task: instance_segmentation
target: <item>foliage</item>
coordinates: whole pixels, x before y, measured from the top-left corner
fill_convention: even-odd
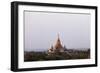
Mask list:
[[[90,58],[90,50],[84,51],[78,51],[72,50],[68,50],[66,51],[61,53],[57,53],[49,54],[49,56],[47,52],[25,52],[24,55],[24,60],[25,62],[30,61],[43,61],[56,60],[64,60],[77,59],[86,59]]]

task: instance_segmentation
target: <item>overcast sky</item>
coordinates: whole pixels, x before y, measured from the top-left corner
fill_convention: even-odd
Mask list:
[[[34,50],[32,51],[41,50],[47,50],[52,45],[54,45],[57,39],[57,34],[59,33],[62,44],[63,45],[64,45],[68,48],[90,48],[90,15],[88,14],[83,14],[67,13],[56,13],[40,12],[33,12],[25,11],[24,15],[25,19],[24,21],[25,25],[25,29],[24,33],[25,35],[24,39],[25,43],[24,46],[25,44],[25,51],[30,51]]]

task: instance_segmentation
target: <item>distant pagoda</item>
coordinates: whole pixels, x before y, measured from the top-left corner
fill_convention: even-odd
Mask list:
[[[66,46],[63,47],[60,40],[59,35],[58,33],[57,40],[54,46],[52,44],[51,48],[48,49],[48,54],[59,53],[60,53],[64,52],[66,48],[64,47]]]

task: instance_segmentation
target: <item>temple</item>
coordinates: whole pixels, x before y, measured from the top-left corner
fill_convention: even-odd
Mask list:
[[[59,33],[56,41],[56,42],[54,46],[50,46],[52,47],[48,49],[48,53],[51,54],[56,53],[60,53],[65,51],[65,48],[66,47],[62,46],[62,44],[60,40]]]

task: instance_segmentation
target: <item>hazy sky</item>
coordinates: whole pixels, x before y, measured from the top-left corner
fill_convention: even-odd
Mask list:
[[[54,45],[57,39],[57,34],[59,33],[61,41],[62,41],[62,45],[64,45],[68,48],[90,48],[90,15],[88,14],[77,14],[73,13],[75,14],[69,13],[56,13],[40,12],[33,12],[25,11],[24,15],[25,19],[24,21],[25,25],[25,32],[24,30],[25,35],[24,39],[25,43],[24,46],[25,44],[24,48],[25,46],[25,51],[38,50],[47,50],[52,45]]]

